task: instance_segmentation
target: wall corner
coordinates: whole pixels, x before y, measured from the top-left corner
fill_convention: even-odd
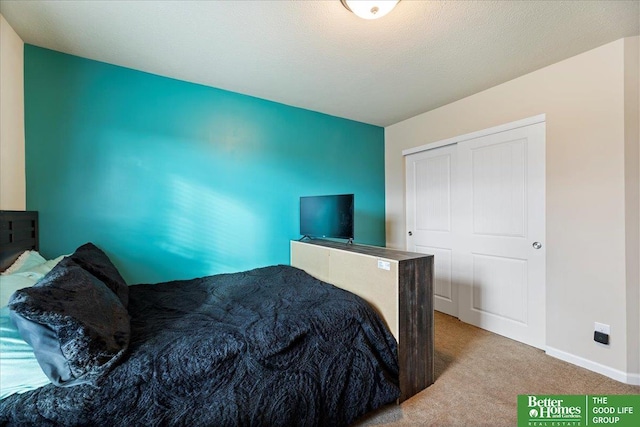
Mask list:
[[[25,138],[24,117],[24,42],[0,13],[0,157],[0,209],[7,210],[26,210]]]
[[[640,378],[640,36],[624,38],[624,152],[625,184],[625,233],[626,299],[627,349],[627,373],[630,378]]]

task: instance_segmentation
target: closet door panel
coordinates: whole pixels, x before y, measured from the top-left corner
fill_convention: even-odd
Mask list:
[[[458,187],[461,202],[460,209],[454,214],[460,217],[461,236],[458,247],[460,260],[459,317],[463,321],[540,348],[545,348],[545,260],[543,247],[536,249],[534,243],[544,240],[544,124],[535,124],[458,143]]]
[[[454,192],[456,145],[417,153],[406,158],[407,202],[407,250],[422,253],[435,255],[434,260],[434,306],[436,310],[452,315],[457,316],[458,307],[457,290],[454,278],[453,265],[453,248],[455,237],[452,231],[453,227]]]

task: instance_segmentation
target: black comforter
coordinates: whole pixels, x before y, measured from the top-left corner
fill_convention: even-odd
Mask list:
[[[72,387],[47,386],[21,395],[13,395],[0,402],[0,425],[185,426],[346,426],[365,413],[395,400],[399,396],[396,341],[372,308],[359,297],[313,278],[301,270],[287,266],[273,266],[241,273],[217,275],[193,280],[131,286],[129,290],[129,313],[131,317],[131,340],[128,353],[97,385],[79,385]]]

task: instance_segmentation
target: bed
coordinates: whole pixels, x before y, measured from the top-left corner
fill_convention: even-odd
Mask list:
[[[368,412],[399,398],[397,343],[377,313],[360,297],[318,280],[293,266],[277,265],[231,274],[221,274],[189,280],[127,286],[104,252],[89,242],[58,262],[36,285],[14,293],[9,303],[12,319],[28,342],[35,341],[34,352],[38,357],[38,340],[44,336],[58,344],[56,351],[61,352],[42,366],[51,383],[0,400],[0,425],[243,426],[347,426]],[[3,230],[7,229],[8,216],[0,212]],[[32,250],[38,250],[34,240]]]

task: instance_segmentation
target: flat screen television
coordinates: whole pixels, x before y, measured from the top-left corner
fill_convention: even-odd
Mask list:
[[[348,239],[350,242],[354,237],[354,194],[344,194],[342,195],[306,196],[300,198],[300,233],[303,237],[316,238],[331,238]]]

